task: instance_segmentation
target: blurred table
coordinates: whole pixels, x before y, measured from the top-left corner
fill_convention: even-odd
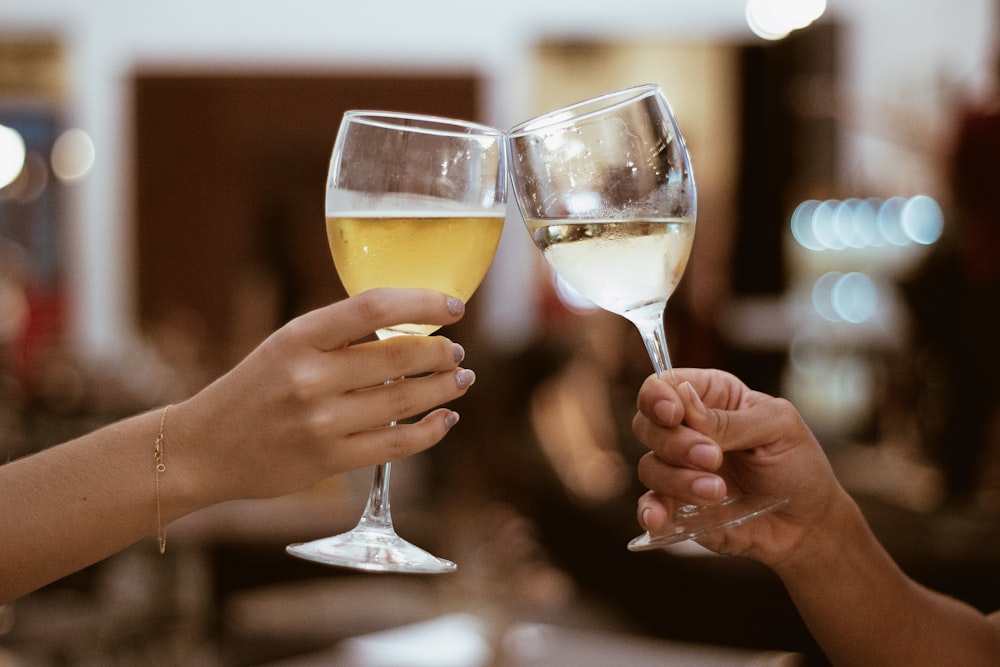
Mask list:
[[[610,665],[627,665],[631,667],[748,667],[789,667],[805,665],[804,659],[793,653],[755,651],[652,639],[624,634],[562,627],[546,624],[516,623],[507,628],[498,639],[491,639],[489,626],[473,614],[457,613],[414,624],[348,639],[329,650],[273,664],[268,667],[606,667]]]

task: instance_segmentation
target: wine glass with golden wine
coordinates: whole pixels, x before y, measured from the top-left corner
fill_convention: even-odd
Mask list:
[[[648,84],[601,95],[528,120],[507,132],[511,157],[510,172],[514,193],[532,240],[559,277],[599,307],[629,319],[640,332],[657,375],[674,380],[662,321],[667,303],[685,271],[696,232],[696,188],[689,155],[668,101],[658,85]],[[628,543],[631,551],[657,548],[695,537],[709,530],[735,525],[783,505],[787,500],[746,494],[728,496],[722,504],[709,507],[683,506],[656,535],[644,534]]]
[[[348,111],[343,118],[332,153],[325,199],[327,235],[336,268],[348,295],[379,287],[417,287],[434,289],[468,301],[485,276],[499,244],[506,208],[506,148],[503,132],[483,125],[433,116],[381,111]],[[368,501],[358,525],[346,533],[286,547],[293,556],[330,565],[381,572],[441,573],[455,570],[455,563],[439,558],[399,537],[394,530],[389,503],[390,462],[376,466]],[[439,327],[420,323],[405,323],[377,331],[379,339],[407,335],[430,335]]]

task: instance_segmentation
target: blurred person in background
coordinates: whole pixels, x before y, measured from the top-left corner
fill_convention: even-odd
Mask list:
[[[275,497],[300,490],[338,473],[410,455],[436,444],[458,420],[458,413],[439,406],[463,395],[476,377],[460,366],[465,350],[443,336],[367,340],[376,329],[411,321],[444,325],[455,323],[464,315],[464,304],[458,299],[428,290],[378,289],[306,313],[277,330],[231,371],[184,401],[120,421],[73,440],[0,466],[0,603],[10,601],[105,558],[155,532],[165,548],[164,525],[194,511],[231,499]],[[429,412],[417,421],[388,429],[387,424]],[[401,380],[385,384],[387,377]]]
[[[1000,388],[995,380],[1000,371],[1000,201],[997,190],[1000,173],[1000,93],[996,92],[986,101],[966,107],[959,117],[947,171],[952,197],[953,227],[902,287],[913,321],[913,337],[910,354],[917,382],[908,391],[925,450],[942,473],[946,503],[959,511],[977,505],[977,493],[983,486],[982,472],[988,452],[1000,446]],[[996,80],[1000,82],[1000,59],[997,60]]]
[[[716,553],[749,557],[769,566],[781,579],[807,626],[834,665],[964,665],[996,665],[1000,651],[1000,611],[987,615],[967,604],[924,587],[905,574],[877,540],[856,503],[837,480],[824,451],[792,403],[748,388],[735,376],[718,370],[678,369],[676,387],[651,375],[641,386],[633,431],[650,450],[639,462],[639,477],[649,490],[637,503],[640,525],[655,533],[669,515],[683,504],[718,504],[726,494],[748,493],[790,498],[788,505],[739,526],[703,534],[697,542]]]

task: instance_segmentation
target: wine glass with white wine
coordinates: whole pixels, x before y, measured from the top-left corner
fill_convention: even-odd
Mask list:
[[[483,125],[433,116],[381,111],[349,111],[344,115],[333,149],[326,191],[326,228],[334,263],[347,293],[353,295],[376,287],[416,287],[434,289],[468,301],[485,276],[499,244],[506,208],[506,148],[503,132]],[[390,463],[377,465],[368,500],[359,524],[346,533],[286,547],[293,556],[325,564],[372,571],[426,573],[454,572],[456,564],[431,554],[395,534],[389,504]],[[417,323],[405,323],[377,331],[379,339],[404,335],[429,335],[439,327]]]
[[[658,85],[648,84],[601,95],[525,121],[507,132],[511,156],[510,173],[515,196],[534,244],[560,278],[599,307],[629,319],[640,332],[657,375],[674,381],[663,324],[664,308],[684,273],[693,243],[696,224],[696,188],[688,152],[667,100]],[[709,530],[735,525],[780,506],[787,500],[753,495],[730,495],[719,505],[707,507],[684,506],[654,535],[646,533],[628,543],[631,551],[658,548],[695,537]]]

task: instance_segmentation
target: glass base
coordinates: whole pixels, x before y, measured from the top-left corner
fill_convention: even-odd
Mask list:
[[[629,551],[642,551],[663,548],[676,543],[695,538],[707,532],[736,526],[784,506],[788,501],[787,497],[782,499],[766,496],[744,495],[735,497],[727,497],[720,505],[703,507],[695,506],[686,506],[679,509],[672,519],[667,521],[654,533],[647,532],[631,540],[628,544]]]
[[[286,550],[290,555],[307,560],[328,565],[374,572],[384,572],[430,574],[454,572],[457,567],[455,563],[435,556],[397,536],[394,532],[364,527],[357,527],[350,531],[336,536],[318,539],[310,542],[287,545]]]

